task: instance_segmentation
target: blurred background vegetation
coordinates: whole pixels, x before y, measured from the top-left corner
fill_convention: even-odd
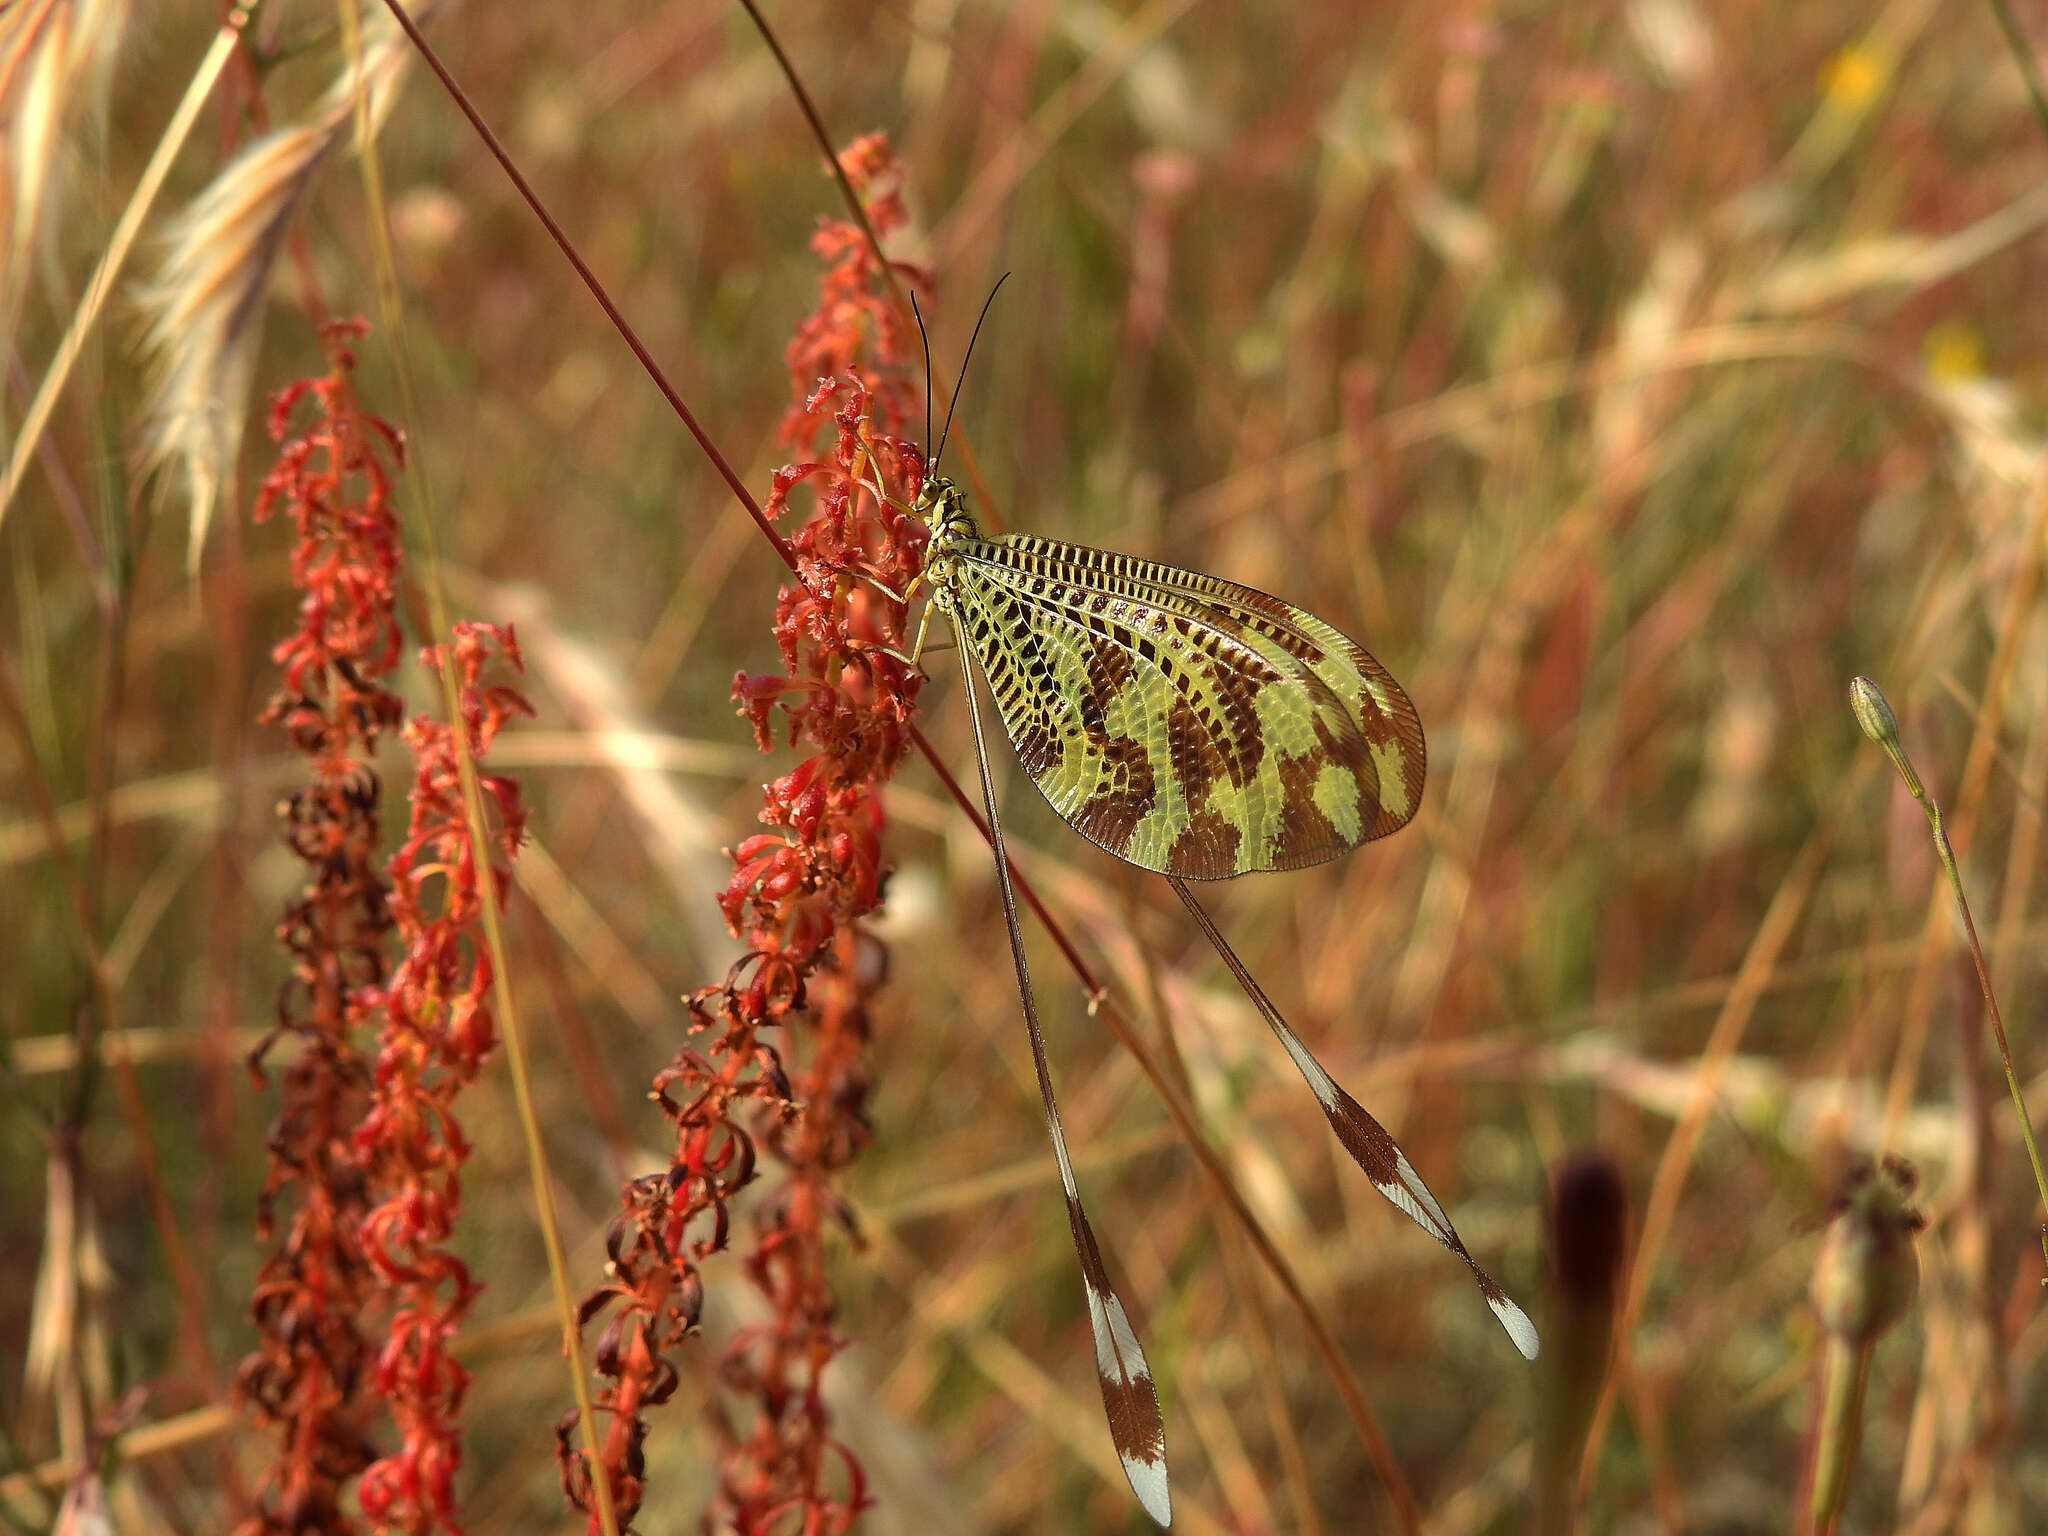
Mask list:
[[[1359,636],[1406,683],[1430,734],[1432,785],[1415,826],[1330,867],[1217,890],[1223,928],[1337,1076],[1399,1136],[1477,1254],[1526,1303],[1544,1297],[1546,1169],[1591,1145],[1618,1164],[1634,1215],[1615,1397],[1587,1484],[1591,1531],[1785,1531],[1800,1504],[1818,1329],[1805,1298],[1829,1198],[1856,1157],[1903,1152],[1921,1173],[1920,1299],[1876,1353],[1848,1529],[2014,1531],[2048,1523],[2036,1209],[1925,824],[1846,708],[1851,674],[1877,677],[1949,822],[2023,1075],[2041,1097],[2048,632],[2042,596],[2048,148],[1993,12],[1981,3],[1410,5],[789,0],[768,13],[837,137],[884,129],[905,161],[914,228],[896,251],[937,273],[933,350],[950,377],[989,284],[1013,274],[980,342],[960,416],[1000,524],[1165,559],[1277,591]],[[0,1411],[14,1472],[58,1453],[51,1393],[23,1385],[31,1326],[59,1329],[93,1407],[147,1384],[133,1422],[196,1427],[130,1459],[113,1488],[122,1531],[223,1530],[267,1446],[205,1414],[243,1350],[268,1099],[241,1069],[284,971],[271,928],[302,872],[278,844],[272,808],[296,771],[259,714],[291,607],[284,530],[246,521],[263,463],[260,395],[322,366],[288,260],[272,283],[242,450],[193,575],[184,479],[137,472],[152,383],[136,289],[164,260],[160,231],[256,128],[311,113],[342,57],[332,8],[295,0],[256,13],[269,67],[230,63],[0,525],[7,730],[0,738]],[[681,1041],[680,994],[719,977],[733,951],[712,898],[773,774],[727,697],[735,669],[767,670],[779,566],[431,78],[412,71],[379,139],[420,392],[409,481],[431,482],[455,606],[520,628],[540,720],[500,744],[535,809],[510,938],[575,1275],[596,1285],[619,1180],[667,1157],[645,1084]],[[1147,1529],[1110,1456],[984,846],[915,762],[890,790],[889,980],[873,1045],[875,1139],[843,1186],[869,1241],[842,1247],[835,1417],[873,1479],[873,1532]],[[806,241],[837,197],[772,57],[736,6],[444,6],[435,41],[748,483],[765,494],[789,385],[781,352],[820,272]],[[1012,849],[1148,1035],[1169,1015],[1211,1138],[1337,1332],[1424,1511],[1444,1535],[1519,1529],[1538,1391],[1452,1261],[1367,1188],[1169,892],[1069,833],[1002,758]],[[1329,1377],[1133,1067],[1035,933],[1042,1008],[1092,1210],[1161,1380],[1182,1525],[1212,1531],[1379,1529],[1387,1506]],[[4,78],[14,210],[1,416],[12,436],[219,17],[212,6],[61,5],[95,41],[48,130],[29,132],[25,66]],[[470,1529],[564,1530],[551,1427],[568,1402],[506,1077],[475,1090],[462,1246],[489,1286],[471,1333]],[[646,1533],[693,1530],[710,1479],[709,1362],[749,1303],[726,1261],[677,1399],[655,1422]],[[304,259],[335,312],[377,315],[369,216],[345,139],[296,209]],[[91,931],[139,1066],[154,1172],[114,1076],[76,1063]],[[49,1225],[51,1126],[77,1105],[84,1233]],[[182,1310],[150,1214],[154,1179],[197,1261],[199,1315]],[[958,692],[942,668],[922,723],[958,773],[972,768]],[[662,735],[660,760],[609,761],[594,733],[622,725]],[[369,409],[402,414],[377,334],[357,378]],[[32,1530],[52,1513],[12,1478],[6,1509]]]

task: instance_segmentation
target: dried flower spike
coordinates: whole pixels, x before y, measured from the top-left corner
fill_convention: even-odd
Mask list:
[[[242,1536],[354,1530],[340,1503],[343,1485],[375,1458],[366,1430],[374,1405],[368,1382],[369,1347],[358,1319],[376,1290],[360,1231],[372,1199],[349,1139],[369,1100],[372,1072],[355,1039],[380,997],[391,913],[379,870],[381,790],[370,763],[378,737],[399,724],[402,702],[382,682],[401,654],[395,607],[400,547],[389,485],[404,456],[395,430],[360,410],[350,385],[351,341],[365,329],[356,321],[326,328],[330,373],[293,385],[275,397],[268,425],[283,447],[257,498],[255,517],[287,516],[293,522],[292,581],[301,594],[298,628],[274,649],[284,677],[264,714],[308,761],[311,778],[280,806],[286,843],[307,868],[307,886],[287,907],[277,932],[293,963],[278,997],[275,1026],[249,1059],[259,1085],[267,1052],[285,1035],[298,1047],[282,1077],[282,1105],[268,1137],[269,1171],[259,1203],[259,1230],[268,1238],[287,1209],[285,1239],[260,1270],[251,1304],[260,1342],[236,1372],[238,1393],[260,1422],[275,1429],[280,1449]],[[286,441],[292,417],[309,403],[311,424]]]
[[[1577,1152],[1554,1169],[1546,1222],[1550,1283],[1545,1332],[1548,1343],[1541,1364],[1533,1476],[1534,1530],[1542,1536],[1568,1536],[1579,1524],[1578,1474],[1587,1435],[1611,1367],[1614,1327],[1628,1241],[1628,1198],[1626,1182],[1614,1159],[1600,1150]]]
[[[902,588],[920,567],[923,529],[861,484],[878,476],[889,496],[907,505],[923,476],[918,452],[895,437],[922,408],[909,365],[914,341],[885,297],[884,275],[857,227],[826,220],[813,246],[832,262],[817,311],[803,322],[787,353],[796,401],[783,424],[783,440],[808,456],[822,427],[833,433],[825,456],[777,472],[766,511],[779,516],[799,485],[814,495],[816,511],[789,539],[801,579],[779,592],[773,626],[784,670],[736,677],[732,691],[764,752],[782,739],[810,754],[765,789],[761,832],[738,845],[720,909],[747,950],[720,982],[690,997],[693,1040],[655,1080],[654,1099],[672,1124],[674,1151],[667,1174],[628,1183],[608,1236],[609,1280],[584,1299],[584,1321],[608,1316],[595,1350],[604,1475],[621,1522],[630,1522],[645,1496],[644,1412],[672,1396],[679,1378],[670,1356],[697,1328],[706,1283],[700,1265],[729,1246],[733,1199],[755,1179],[762,1150],[785,1171],[781,1185],[755,1204],[761,1229],[746,1254],[745,1273],[769,1303],[767,1319],[742,1330],[723,1352],[718,1379],[729,1400],[717,1495],[705,1523],[741,1533],[845,1531],[868,1501],[864,1469],[833,1431],[820,1382],[842,1345],[825,1260],[826,1229],[850,1224],[832,1181],[866,1143],[868,1004],[887,972],[887,954],[863,923],[882,903],[884,817],[877,791],[903,758],[919,676],[881,650],[904,643],[904,607],[878,594]],[[880,137],[858,141],[841,160],[879,234],[904,223],[896,163]],[[597,1530],[590,1468],[575,1444],[573,1412],[558,1425],[564,1491]]]
[[[454,666],[463,732],[483,796],[498,818],[499,859],[474,845],[460,790],[457,726],[420,715],[406,724],[405,740],[416,762],[407,839],[390,861],[391,909],[405,950],[379,997],[382,1015],[372,1101],[352,1140],[355,1154],[379,1201],[361,1228],[364,1252],[396,1309],[377,1361],[376,1385],[400,1432],[399,1450],[365,1470],[358,1497],[379,1530],[457,1533],[454,1478],[463,1458],[458,1417],[469,1378],[450,1353],[450,1344],[481,1288],[449,1246],[460,1204],[460,1170],[470,1151],[456,1114],[458,1096],[474,1081],[497,1039],[490,1003],[492,972],[481,924],[483,880],[492,880],[501,904],[510,890],[509,862],[523,838],[527,813],[516,781],[481,769],[491,743],[507,722],[533,710],[516,689],[483,681],[485,669],[494,659],[524,669],[511,628],[466,622],[455,626],[454,643],[424,653],[430,669]]]

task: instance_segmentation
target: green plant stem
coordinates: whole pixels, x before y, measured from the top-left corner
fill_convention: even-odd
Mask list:
[[[2048,138],[2048,101],[2030,44],[2005,0],[1988,0],[2013,55],[2026,88],[2033,114],[2044,135]]]
[[[1894,714],[1880,689],[1869,678],[1858,676],[1850,684],[1851,708],[1865,734],[1885,751],[1908,790],[1928,818],[1936,851],[1945,871],[1964,926],[1986,1010],[1992,1024],[2002,1066],[2044,1211],[2048,1213],[2048,1174],[2044,1169],[1999,1009],[1958,868],[1945,828],[1940,807],[1925,787],[1906,754]],[[2041,1232],[2044,1263],[2048,1263],[2048,1225]]]
[[[2048,1212],[2048,1175],[2044,1169],[2021,1086],[2016,1073],[2008,1041],[1975,926],[1937,803],[1923,795],[1920,800],[1931,824],[1936,849],[1950,883],[1965,930],[1987,1012],[1994,1031],[2004,1076],[2016,1111],[2023,1140],[2044,1210]],[[2044,1262],[2048,1262],[2048,1226],[2041,1231]]]
[[[1824,1349],[1822,1398],[1809,1511],[1815,1536],[1832,1536],[1861,1437],[1863,1403],[1871,1350],[1831,1336]]]

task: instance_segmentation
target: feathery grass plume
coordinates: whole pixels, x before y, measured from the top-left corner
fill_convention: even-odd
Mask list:
[[[188,564],[196,570],[217,496],[238,455],[261,332],[265,291],[291,222],[326,155],[353,132],[356,93],[368,91],[371,129],[381,124],[393,101],[411,50],[389,14],[379,8],[366,18],[361,75],[348,63],[302,121],[274,129],[245,146],[188,206],[165,222],[158,269],[133,290],[142,319],[151,380],[137,445],[145,471],[180,470],[189,511]]]
[[[43,209],[61,184],[52,173],[61,172],[65,153],[64,126],[80,90],[104,94],[130,13],[125,0],[18,0],[14,5],[0,8],[0,147],[6,187],[0,198],[0,334],[11,335],[38,231],[48,226]]]
[[[301,598],[298,629],[273,652],[285,674],[262,719],[282,726],[312,774],[280,807],[287,845],[307,867],[308,885],[288,906],[277,932],[293,963],[279,994],[274,1027],[249,1058],[260,1087],[266,1054],[285,1035],[298,1047],[282,1078],[282,1106],[268,1136],[269,1170],[259,1203],[259,1234],[271,1238],[281,1205],[291,1208],[284,1240],[258,1273],[251,1306],[260,1342],[236,1372],[239,1393],[261,1422],[277,1431],[280,1450],[241,1536],[283,1536],[355,1529],[340,1501],[343,1485],[375,1459],[367,1428],[374,1404],[366,1374],[370,1351],[358,1321],[376,1286],[362,1231],[372,1197],[350,1139],[370,1102],[373,1077],[355,1036],[378,1007],[386,974],[385,937],[392,925],[387,888],[379,873],[381,789],[371,764],[378,738],[401,722],[402,700],[382,683],[401,657],[396,607],[401,545],[389,485],[404,456],[397,431],[361,410],[349,382],[361,321],[327,326],[328,375],[292,385],[274,397],[270,434],[284,445],[256,500],[258,522],[282,513],[295,527],[290,573]],[[310,425],[286,442],[292,416],[306,402],[314,409]]]
[[[377,1528],[417,1536],[458,1531],[453,1480],[461,1462],[460,1409],[469,1379],[448,1348],[481,1287],[447,1246],[460,1205],[460,1168],[470,1154],[454,1106],[495,1046],[489,951],[483,942],[481,880],[493,879],[500,903],[510,893],[510,869],[474,846],[465,818],[454,724],[416,715],[403,736],[415,759],[408,838],[389,862],[390,912],[405,949],[377,1001],[383,1014],[370,1104],[352,1139],[355,1156],[378,1202],[361,1227],[364,1256],[397,1307],[376,1365],[376,1389],[399,1428],[400,1448],[364,1471],[358,1499]],[[526,811],[516,779],[482,771],[482,760],[504,724],[533,710],[517,690],[483,682],[484,667],[496,656],[524,670],[511,628],[459,622],[452,646],[433,646],[422,657],[430,668],[456,666],[464,730],[480,790],[497,815],[504,859],[513,858],[524,835]]]
[[[1906,1160],[1888,1155],[1875,1170],[1866,1164],[1851,1171],[1831,1205],[1831,1217],[1811,1281],[1811,1299],[1825,1337],[1811,1448],[1809,1516],[1819,1536],[1832,1532],[1843,1502],[1859,1444],[1871,1352],[1879,1338],[1901,1319],[1915,1298],[1919,1272],[1913,1239],[1926,1223],[1911,1203],[1918,1175]]]
[[[739,845],[720,907],[747,949],[721,982],[689,997],[694,1042],[656,1078],[654,1097],[675,1128],[676,1150],[668,1172],[629,1183],[608,1236],[610,1280],[584,1300],[584,1320],[611,1313],[594,1355],[607,1423],[602,1467],[622,1522],[630,1522],[644,1498],[644,1411],[673,1395],[678,1373],[669,1356],[696,1328],[703,1298],[702,1261],[728,1247],[731,1199],[754,1180],[761,1147],[786,1170],[783,1182],[757,1206],[760,1229],[745,1270],[769,1301],[769,1316],[730,1341],[719,1379],[752,1422],[726,1425],[718,1491],[706,1524],[742,1533],[846,1530],[867,1502],[863,1468],[832,1432],[820,1377],[841,1346],[825,1262],[826,1227],[851,1225],[831,1182],[866,1142],[868,1003],[887,973],[887,952],[862,922],[881,906],[884,816],[878,793],[904,755],[919,675],[875,648],[903,645],[905,606],[880,594],[877,582],[899,591],[920,567],[923,529],[862,485],[872,479],[907,505],[923,471],[920,452],[897,438],[923,404],[910,366],[913,333],[885,320],[884,277],[855,226],[827,219],[813,245],[833,261],[818,310],[803,322],[788,357],[799,401],[784,422],[785,441],[810,449],[821,421],[835,429],[828,456],[778,471],[766,511],[776,517],[800,483],[813,492],[817,510],[791,537],[800,580],[780,589],[774,624],[784,671],[736,677],[734,690],[764,752],[773,749],[777,714],[810,757],[765,789],[764,831]],[[899,170],[885,140],[870,135],[840,158],[879,235],[903,226]],[[590,1470],[575,1447],[573,1412],[558,1425],[565,1491],[597,1530]],[[822,358],[844,377],[804,376]]]

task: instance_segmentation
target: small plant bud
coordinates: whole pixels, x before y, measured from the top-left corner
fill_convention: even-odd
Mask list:
[[[1870,678],[1859,675],[1852,679],[1850,686],[1851,707],[1863,732],[1885,751],[1916,800],[1925,800],[1924,789],[1906,755],[1900,738],[1897,719],[1883,693]]]
[[[1881,746],[1896,742],[1898,738],[1896,718],[1882,692],[1874,682],[1866,676],[1859,675],[1851,679],[1850,690],[1852,708],[1865,735]]]
[[[1909,1162],[1888,1156],[1877,1169],[1862,1168],[1851,1174],[1838,1198],[1814,1272],[1810,1295],[1823,1329],[1831,1336],[1857,1346],[1868,1346],[1895,1324],[1911,1304],[1917,1291],[1918,1267],[1913,1238],[1924,1225],[1924,1219],[1909,1203],[1918,1178]]]

